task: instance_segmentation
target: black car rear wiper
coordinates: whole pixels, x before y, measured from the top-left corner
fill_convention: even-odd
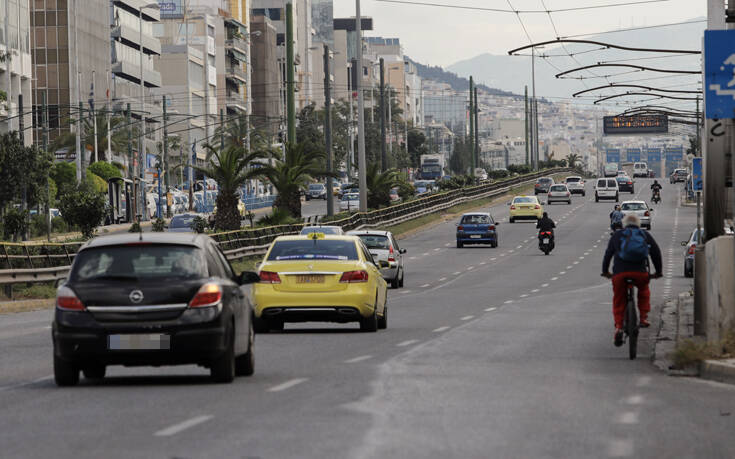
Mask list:
[[[85,279],[86,281],[101,280],[125,280],[136,281],[139,279],[138,276],[133,275],[119,274],[103,274],[101,275],[95,276]]]

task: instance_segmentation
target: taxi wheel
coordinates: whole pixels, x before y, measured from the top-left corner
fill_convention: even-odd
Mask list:
[[[73,386],[78,384],[79,380],[79,370],[72,364],[61,359],[54,355],[53,360],[54,376],[57,386]]]
[[[378,329],[385,329],[387,328],[388,312],[388,308],[387,303],[384,308],[383,315],[379,317],[378,318]]]
[[[246,354],[239,356],[235,358],[235,372],[236,376],[250,376],[254,374],[254,331],[252,321],[249,328],[248,341],[248,350]]]
[[[515,221],[516,220],[512,217],[509,218],[509,223],[514,223]]]
[[[374,307],[373,312],[370,317],[366,318],[360,318],[360,330],[364,332],[376,332],[378,328],[377,303],[377,297],[376,302]]]
[[[234,342],[234,331],[232,326],[229,326],[227,332],[227,348],[221,356],[213,360],[210,370],[211,379],[218,383],[231,383],[235,377],[235,365]]]

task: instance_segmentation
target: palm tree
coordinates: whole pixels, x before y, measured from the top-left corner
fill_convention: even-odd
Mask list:
[[[235,230],[241,227],[240,222],[241,218],[238,209],[238,191],[245,182],[261,175],[261,169],[252,167],[256,160],[265,158],[269,156],[268,152],[259,150],[255,151],[248,151],[238,146],[231,145],[223,149],[215,148],[210,145],[204,145],[208,152],[207,167],[192,166],[197,170],[212,178],[217,182],[219,190],[216,201],[217,211],[215,215],[215,228],[221,230]]]
[[[125,118],[120,116],[110,116],[110,129],[111,133],[110,142],[110,147],[112,152],[118,154],[127,151],[127,145],[128,137]],[[98,160],[103,161],[107,160],[106,155],[108,131],[107,130],[107,105],[100,110],[95,115],[97,127]],[[93,150],[95,145],[94,128],[94,123],[90,116],[85,116],[82,120],[82,148]],[[64,133],[54,140],[49,151],[57,151],[61,149],[66,149],[72,152],[76,147],[76,134],[70,131]],[[71,125],[78,123],[78,120],[72,118],[67,121]],[[135,139],[137,138],[135,127],[131,136]]]
[[[399,173],[396,169],[391,169],[381,172],[378,163],[373,163],[368,166],[366,173],[367,195],[367,206],[374,209],[390,205],[390,193],[391,189],[399,185],[401,181]]]
[[[323,170],[321,165],[324,158],[324,152],[316,151],[306,151],[303,145],[299,144],[294,145],[288,144],[286,148],[285,160],[276,160],[274,165],[265,166],[259,170],[263,177],[267,178],[279,193],[272,207],[287,209],[291,216],[301,219],[301,206],[300,191],[316,178],[321,178],[330,176],[337,177],[335,173]]]
[[[577,163],[580,159],[579,155],[572,153],[570,153],[566,158],[568,166],[571,168],[575,168]]]

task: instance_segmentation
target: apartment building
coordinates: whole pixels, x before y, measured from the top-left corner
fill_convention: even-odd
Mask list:
[[[29,145],[33,142],[32,129],[25,129],[32,127],[32,118],[30,112],[34,99],[32,89],[31,20],[31,9],[30,0],[3,0],[0,4],[0,132],[7,132],[23,128],[22,132],[25,144]],[[22,112],[20,106],[22,102]]]

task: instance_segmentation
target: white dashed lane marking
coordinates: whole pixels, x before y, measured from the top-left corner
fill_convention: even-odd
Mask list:
[[[421,288],[425,288],[430,287],[430,284],[425,284],[421,286]]]
[[[307,378],[296,378],[285,382],[279,385],[274,386],[266,390],[269,392],[278,392],[283,391],[295,386],[303,383],[307,381]]]
[[[163,429],[158,431],[153,434],[156,436],[171,436],[195,426],[203,423],[208,421],[214,417],[210,415],[201,415]]]
[[[405,347],[415,343],[419,342],[419,340],[413,339],[412,340],[408,340],[401,342],[396,345],[399,347]]]
[[[459,320],[466,321],[471,319],[475,316],[471,315],[468,315],[463,317]]]
[[[442,282],[446,280],[447,278],[445,277],[443,277],[438,280],[441,282]]]
[[[441,326],[443,327],[438,327],[432,331],[438,333],[441,332],[445,331],[451,328],[448,326]]]
[[[359,362],[367,360],[373,357],[370,355],[362,355],[364,356],[360,356],[350,359],[346,360],[345,363],[350,364]]]
[[[496,307],[490,307],[485,309],[485,312],[491,312],[497,309]]]

